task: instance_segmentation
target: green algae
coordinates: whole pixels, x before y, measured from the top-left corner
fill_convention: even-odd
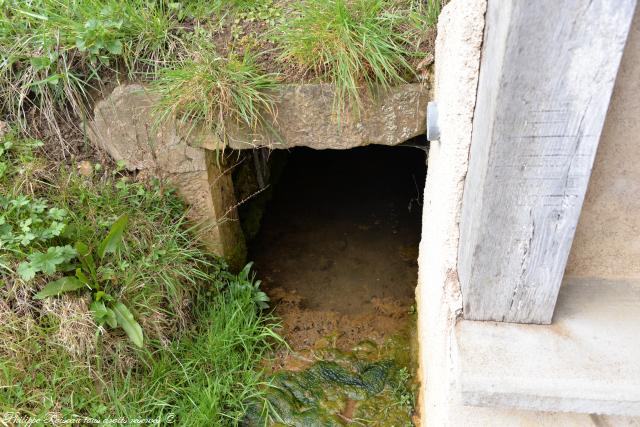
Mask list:
[[[248,426],[299,427],[316,426],[320,427],[358,425],[372,425],[384,427],[397,426],[411,426],[417,384],[413,379],[410,333],[403,333],[388,339],[381,347],[369,341],[362,342],[348,353],[333,348],[325,349],[314,353],[316,361],[300,371],[279,371],[270,378],[267,396],[270,408],[270,419],[250,410],[242,425]]]

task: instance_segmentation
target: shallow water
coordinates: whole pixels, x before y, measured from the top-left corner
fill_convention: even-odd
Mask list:
[[[250,258],[254,260],[258,275],[283,321],[283,334],[294,353],[280,355],[272,367],[277,391],[271,394],[274,407],[278,407],[285,425],[376,425],[387,426],[410,425],[412,390],[409,332],[413,323],[414,292],[417,281],[417,257],[421,226],[421,200],[426,171],[425,152],[414,148],[373,146],[343,151],[293,150],[265,213],[260,231],[250,246]],[[380,389],[371,389],[367,378],[377,373],[385,377]]]
[[[346,151],[318,151],[302,149],[293,150],[283,174],[265,213],[260,233],[250,247],[250,256],[267,291],[276,302],[284,299],[284,310],[292,308],[318,313],[327,312],[362,320],[361,338],[346,344],[353,345],[379,326],[387,336],[390,331],[382,325],[369,327],[371,315],[387,314],[391,322],[414,303],[414,291],[417,280],[417,256],[421,225],[421,199],[426,170],[424,152],[415,148],[370,146]],[[318,323],[318,316],[296,316],[296,326],[305,330],[305,322]]]

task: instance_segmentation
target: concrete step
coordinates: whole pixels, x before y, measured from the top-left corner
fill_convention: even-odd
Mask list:
[[[632,416],[640,416],[640,281],[605,281],[597,279],[566,279],[561,289],[552,325],[530,325],[462,320],[456,325],[453,355],[457,373],[457,385],[464,405],[513,408],[541,411],[558,411]]]

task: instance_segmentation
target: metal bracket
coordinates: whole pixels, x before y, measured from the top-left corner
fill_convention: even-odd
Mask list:
[[[427,107],[426,126],[427,132],[426,130],[427,141],[435,141],[440,139],[440,130],[438,120],[438,109],[437,102],[433,101],[429,101]]]

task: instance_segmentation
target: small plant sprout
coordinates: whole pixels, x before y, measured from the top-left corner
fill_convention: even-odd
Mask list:
[[[112,328],[121,327],[133,343],[139,347],[143,347],[143,330],[126,305],[118,301],[112,296],[105,292],[102,282],[106,279],[102,273],[106,266],[105,256],[111,253],[115,253],[122,241],[123,234],[128,222],[128,215],[124,214],[118,218],[111,227],[106,237],[94,248],[81,241],[75,242],[75,255],[80,264],[75,270],[75,275],[66,276],[48,284],[34,296],[35,300],[58,296],[63,293],[84,289],[90,290],[92,297],[91,310],[97,323],[101,326],[105,324]]]
[[[255,273],[250,272],[253,262],[249,262],[238,275],[236,280],[231,283],[232,291],[251,289],[252,301],[261,309],[266,309],[269,307],[268,303],[270,299],[267,294],[260,289],[261,281],[259,280],[255,280]]]

